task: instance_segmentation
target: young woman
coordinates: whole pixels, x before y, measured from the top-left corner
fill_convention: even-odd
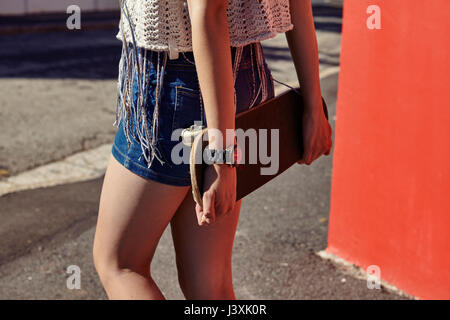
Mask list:
[[[274,96],[273,78],[264,58],[260,41],[273,37],[278,33],[285,32],[300,84],[306,107],[303,119],[305,152],[301,163],[309,164],[323,154],[329,154],[331,146],[331,128],[323,113],[318,69],[318,54],[310,0],[189,0],[185,1],[149,0],[121,0],[122,17],[118,37],[124,42],[118,84],[119,98],[115,124],[118,128],[105,176],[100,199],[98,219],[93,250],[95,266],[109,299],[165,299],[151,276],[150,265],[159,240],[169,222],[175,248],[179,283],[186,299],[235,299],[232,281],[232,249],[242,201],[235,202],[236,169],[226,164],[214,164],[208,167],[205,177],[203,207],[196,205],[190,192],[189,164],[180,162],[174,149],[180,146],[179,133],[173,140],[173,133],[188,127],[197,121],[221,134],[209,135],[209,148],[221,150],[227,148],[233,140],[233,129],[235,115]]]

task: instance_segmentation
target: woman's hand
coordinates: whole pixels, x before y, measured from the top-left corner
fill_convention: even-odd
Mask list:
[[[233,210],[236,202],[236,169],[226,164],[213,164],[206,167],[204,174],[203,201],[203,208],[198,204],[196,204],[196,211],[198,222],[200,226],[209,225],[213,223],[222,216]]]
[[[321,97],[315,103],[305,104],[305,108],[302,116],[303,140],[304,151],[301,159],[296,163],[310,165],[313,161],[322,155],[329,155],[332,147],[332,129],[330,124],[324,113]]]

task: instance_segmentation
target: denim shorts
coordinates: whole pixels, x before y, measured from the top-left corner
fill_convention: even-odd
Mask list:
[[[119,80],[119,99],[114,126],[118,127],[112,148],[112,154],[119,163],[132,172],[144,178],[166,184],[177,186],[191,186],[189,162],[174,161],[172,151],[178,146],[177,152],[185,159],[189,159],[190,147],[184,146],[180,151],[181,139],[172,140],[172,133],[178,129],[187,128],[196,122],[207,126],[204,107],[199,87],[193,52],[180,52],[178,58],[169,59],[167,52],[128,47],[128,51],[122,52]],[[235,78],[235,102],[237,114],[274,97],[274,84],[271,72],[264,58],[260,42],[255,42],[241,47],[231,47],[233,74]],[[132,77],[133,81],[127,92],[123,79],[129,75],[133,56],[142,58],[140,63],[134,65],[142,67],[140,82],[136,71]],[[149,161],[150,155],[149,138],[152,137],[153,158]],[[123,101],[125,96],[131,97],[127,108]],[[155,116],[155,107],[158,98],[158,111]],[[127,61],[123,61],[124,55],[128,57]]]

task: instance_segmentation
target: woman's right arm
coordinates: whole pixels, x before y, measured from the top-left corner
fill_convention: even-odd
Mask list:
[[[229,0],[187,0],[192,32],[192,39],[193,53],[196,64],[196,69],[205,109],[205,113],[208,126],[209,147],[216,149],[223,149],[234,142],[235,117],[234,90],[228,22],[226,11]],[[197,217],[200,225],[211,223],[218,217],[232,210],[236,201],[236,174],[235,169],[225,164],[214,164],[206,168],[205,175],[205,188],[203,196],[203,208],[196,206]],[[202,220],[204,214],[207,219]]]

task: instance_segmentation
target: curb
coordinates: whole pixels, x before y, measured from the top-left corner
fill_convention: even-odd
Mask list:
[[[370,280],[369,276],[365,270],[359,266],[350,262],[340,257],[329,252],[325,249],[314,253],[325,260],[328,260],[340,270],[345,273],[357,279],[368,281]],[[380,278],[380,283],[383,288],[387,291],[394,294],[413,300],[420,300],[419,298],[408,293],[400,289],[386,281]]]

